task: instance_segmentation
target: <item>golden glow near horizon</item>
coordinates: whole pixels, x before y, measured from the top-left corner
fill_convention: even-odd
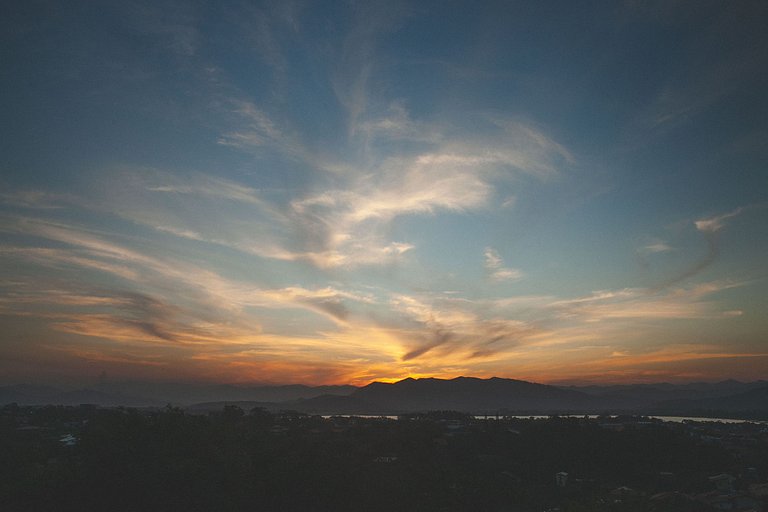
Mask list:
[[[768,230],[768,176],[766,164],[768,43],[751,6],[711,5],[683,16],[674,5],[657,12],[633,4],[586,9],[594,39],[582,37],[566,7],[544,14],[531,5],[386,5],[375,2],[261,6],[236,1],[204,9],[183,0],[174,11],[139,0],[140,10],[115,3],[96,10],[26,12],[20,4],[1,20],[9,72],[0,81],[4,123],[0,123],[0,383],[86,378],[106,371],[112,378],[356,385],[414,377],[496,376],[543,382],[638,382],[768,378]],[[714,27],[710,19],[735,20]]]

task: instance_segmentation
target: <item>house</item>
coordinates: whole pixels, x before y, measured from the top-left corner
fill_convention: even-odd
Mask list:
[[[609,491],[609,495],[616,500],[620,500],[628,498],[633,498],[638,496],[641,494],[636,490],[626,486],[622,486]]]
[[[676,491],[670,491],[657,494],[650,497],[648,510],[651,512],[673,510],[677,512],[701,512],[702,508],[700,502],[698,502],[692,497],[687,494]]]
[[[75,446],[77,443],[77,438],[75,437],[71,434],[66,434],[59,439],[59,442],[63,444],[65,446]]]
[[[749,486],[749,493],[753,496],[759,498],[768,499],[768,483],[763,483],[759,484],[753,484]]]
[[[696,496],[698,501],[716,510],[721,510],[739,512],[750,512],[762,510],[762,506],[758,500],[744,493],[732,493],[722,494],[716,491]]]
[[[373,459],[373,461],[379,463],[390,463],[394,462],[398,460],[398,456],[378,456]]]
[[[733,490],[733,485],[736,479],[733,475],[723,473],[721,474],[709,477],[709,481],[713,484],[718,491],[725,492],[729,492]]]

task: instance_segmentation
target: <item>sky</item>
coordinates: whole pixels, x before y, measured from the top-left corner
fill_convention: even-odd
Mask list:
[[[0,384],[97,378],[235,383],[363,384],[414,377],[498,376],[548,383],[678,382],[768,378],[768,4],[762,1],[487,2],[307,1],[155,1],[75,2],[10,1],[0,9]]]

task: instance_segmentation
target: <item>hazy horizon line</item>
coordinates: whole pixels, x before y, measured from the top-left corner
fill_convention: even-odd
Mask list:
[[[132,378],[98,380],[98,377],[90,379],[48,379],[0,382],[0,387],[29,386],[78,388],[96,388],[107,385],[136,384],[164,386],[190,386],[201,387],[228,386],[241,388],[256,387],[273,387],[304,386],[310,388],[333,387],[347,387],[362,388],[374,383],[393,384],[408,380],[428,380],[449,381],[461,379],[494,380],[492,379],[511,380],[560,387],[592,387],[662,385],[682,386],[700,384],[718,384],[726,382],[745,384],[768,382],[768,377],[749,380],[743,380],[736,378],[661,380],[630,380],[624,381],[608,380],[604,381],[571,379],[567,380],[539,380],[501,376],[481,377],[469,375],[462,375],[454,377],[424,376],[372,380],[366,384],[336,383],[283,382],[253,381],[177,380],[138,379]]]

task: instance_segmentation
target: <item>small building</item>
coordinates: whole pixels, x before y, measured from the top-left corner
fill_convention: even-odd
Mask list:
[[[378,456],[374,458],[374,462],[379,463],[390,463],[394,462],[398,460],[398,456]]]
[[[59,439],[60,444],[61,443],[65,446],[75,446],[77,443],[77,438],[71,434],[66,434]]]
[[[555,474],[555,481],[557,486],[561,488],[563,488],[567,486],[569,475],[567,472],[559,472]]]
[[[733,475],[723,473],[721,474],[709,477],[709,481],[713,484],[718,491],[725,492],[729,492],[733,491],[733,485],[736,479]]]
[[[662,471],[657,474],[657,484],[661,489],[668,490],[673,490],[675,486],[676,478],[673,472],[666,471]]]
[[[636,490],[626,486],[622,486],[609,491],[609,495],[616,500],[622,500],[630,498],[636,498],[641,494]]]
[[[749,486],[749,493],[755,497],[764,499],[768,499],[768,483],[763,483],[759,484],[753,484]]]
[[[761,510],[761,505],[758,500],[744,493],[732,493],[722,494],[716,491],[696,496],[699,502],[715,510],[719,510],[739,512],[749,512]]]
[[[758,469],[754,467],[747,467],[742,471],[741,476],[744,481],[748,483],[758,483],[760,479]]]
[[[648,510],[652,512],[659,511],[666,511],[673,510],[677,512],[701,512],[701,503],[697,501],[690,495],[676,491],[669,491],[656,494],[650,497],[649,502]]]

